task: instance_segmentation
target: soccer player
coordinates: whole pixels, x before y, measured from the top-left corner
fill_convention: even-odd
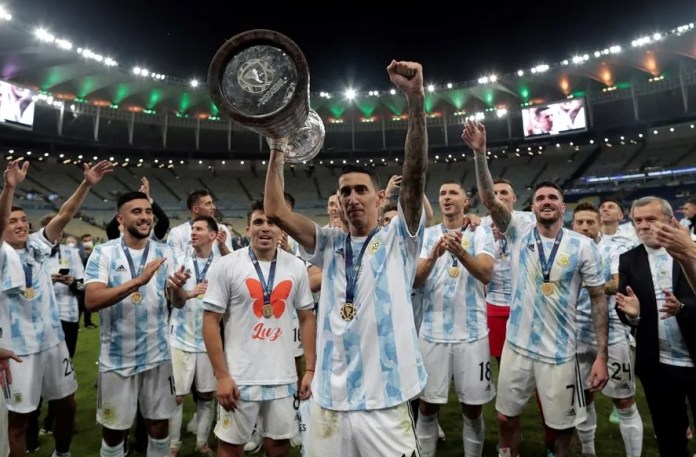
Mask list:
[[[203,330],[205,343],[217,380],[217,397],[219,404],[219,415],[215,433],[218,438],[218,457],[237,457],[242,455],[244,444],[250,440],[254,426],[260,416],[263,424],[264,450],[266,457],[282,457],[287,455],[290,445],[289,440],[298,430],[293,408],[298,379],[294,358],[296,345],[293,340],[292,307],[297,311],[306,354],[306,369],[300,385],[300,399],[307,399],[310,395],[310,385],[315,371],[315,321],[313,313],[313,303],[304,262],[278,246],[282,230],[265,216],[262,201],[254,201],[249,209],[247,234],[250,240],[249,246],[219,260],[209,274],[209,284],[204,300],[205,308]],[[224,323],[225,340],[223,345],[220,333],[220,321]]]
[[[601,390],[607,382],[607,356],[608,312],[599,252],[591,240],[561,227],[565,206],[561,189],[552,182],[536,183],[532,199],[536,223],[514,214],[493,193],[493,183],[487,163],[485,128],[477,122],[467,121],[461,138],[474,150],[479,194],[497,228],[506,236],[512,258],[512,299],[506,341],[501,360],[496,405],[500,432],[498,453],[502,457],[515,457],[519,455],[520,431],[520,415],[535,386],[538,391],[546,424],[557,432],[555,449],[556,457],[571,456],[570,444],[575,425],[585,419],[583,389]],[[575,318],[578,295],[583,282],[591,296],[592,316],[597,336],[597,357],[592,366],[590,380],[579,380],[576,368],[576,325]]]
[[[191,275],[182,268],[175,270],[172,250],[164,244],[150,239],[153,217],[151,204],[145,193],[129,192],[117,199],[118,221],[124,228],[122,237],[96,246],[88,262],[85,272],[85,302],[89,311],[100,311],[100,333],[99,378],[97,400],[97,420],[103,427],[100,457],[120,457],[124,455],[123,442],[125,431],[131,427],[138,405],[145,420],[149,437],[147,453],[148,457],[167,457],[170,448],[168,424],[176,409],[175,391],[167,326],[167,294],[171,291],[172,305],[182,307],[186,302],[187,291],[182,287]]]
[[[8,405],[9,413],[9,437],[12,457],[17,457],[24,454],[26,449],[25,436],[28,420],[28,414],[37,409],[41,397],[53,403],[56,420],[54,429],[55,447],[54,455],[60,457],[69,456],[76,408],[73,395],[78,386],[62,328],[48,261],[53,245],[82,204],[90,191],[113,167],[108,161],[101,161],[91,168],[84,163],[84,179],[52,220],[41,230],[30,235],[27,215],[22,208],[12,207],[8,224],[4,231],[3,238],[21,257],[26,285],[22,294],[16,294],[10,297],[8,312],[11,320],[11,336],[9,348],[23,360],[22,364],[10,363],[13,374],[12,398]],[[15,186],[24,180],[27,170],[25,166],[6,175]]]
[[[418,263],[414,285],[421,288],[424,313],[419,335],[420,348],[428,375],[428,380],[420,402],[416,431],[421,447],[423,457],[434,457],[438,438],[437,415],[441,405],[447,403],[450,381],[453,377],[463,414],[463,431],[464,453],[465,457],[478,457],[482,455],[485,431],[481,407],[496,395],[492,384],[484,286],[490,281],[493,270],[494,239],[491,228],[481,225],[472,230],[464,214],[468,199],[460,183],[449,181],[440,186],[439,203],[443,218],[443,223],[425,229],[425,238]]]
[[[213,400],[216,384],[212,366],[206,351],[203,339],[203,299],[208,286],[207,274],[220,257],[213,252],[213,245],[216,241],[219,227],[215,220],[208,216],[197,216],[192,220],[191,231],[191,250],[183,257],[177,260],[176,265],[182,265],[191,276],[183,287],[187,293],[187,302],[183,308],[176,308],[172,310],[170,325],[171,332],[170,339],[177,409],[170,423],[171,446],[170,457],[177,457],[181,442],[180,438],[183,413],[183,402],[186,395],[190,393],[195,377],[197,394],[196,409],[197,420],[196,441],[196,451],[199,455],[208,456],[214,455],[207,443],[214,417]]]
[[[573,230],[586,236],[594,241],[602,256],[609,315],[608,362],[611,377],[602,392],[612,399],[618,413],[620,431],[623,439],[627,457],[640,457],[642,452],[643,424],[634,400],[635,388],[635,381],[628,338],[628,329],[620,320],[615,310],[615,296],[618,285],[619,250],[617,245],[600,236],[600,211],[592,203],[584,202],[577,205],[573,212]],[[590,298],[587,290],[582,288],[578,299],[577,324],[577,352],[581,379],[587,379],[596,356],[596,337],[592,320]],[[593,399],[595,393],[585,390],[587,418],[576,426],[582,447],[582,457],[595,457],[595,434],[597,422],[596,412]]]
[[[412,286],[424,231],[423,199],[427,158],[427,132],[425,124],[423,74],[421,64],[392,61],[387,68],[391,81],[404,92],[408,101],[409,120],[399,202],[399,215],[386,227],[380,229],[378,222],[379,207],[385,197],[374,169],[355,166],[345,166],[338,181],[341,204],[349,226],[349,234],[334,228],[322,228],[304,216],[289,211],[283,201],[284,144],[282,140],[270,140],[271,154],[266,180],[264,205],[266,214],[301,244],[304,258],[322,269],[322,291],[318,308],[317,369],[312,388],[311,416],[309,439],[305,444],[309,456],[409,456],[418,451],[408,401],[422,392],[427,377],[418,347],[411,301]]]
[[[186,254],[190,247],[191,241],[191,232],[192,220],[198,216],[206,216],[215,218],[216,207],[210,194],[207,190],[202,189],[192,191],[188,196],[186,203],[190,213],[190,220],[172,228],[167,236],[167,243],[173,251],[175,258],[180,258]],[[219,227],[217,242],[213,244],[213,249],[216,255],[223,256],[233,251],[231,237],[229,230],[223,223]]]
[[[624,209],[622,204],[619,200],[612,198],[607,198],[602,201],[599,207],[601,222],[601,229],[602,237],[605,241],[615,245],[620,254],[634,247],[639,243],[635,229],[628,227],[624,224],[620,225],[624,215]]]

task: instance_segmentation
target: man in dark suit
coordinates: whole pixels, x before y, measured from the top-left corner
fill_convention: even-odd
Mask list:
[[[652,418],[661,457],[690,457],[684,431],[688,428],[687,397],[692,408],[692,414],[696,412],[696,329],[696,297],[687,280],[680,265],[661,244],[656,234],[659,223],[669,223],[674,215],[668,201],[655,197],[645,197],[634,201],[631,213],[638,236],[642,244],[620,256],[619,269],[619,292],[617,296],[617,310],[622,321],[636,328],[636,374],[642,383]]]

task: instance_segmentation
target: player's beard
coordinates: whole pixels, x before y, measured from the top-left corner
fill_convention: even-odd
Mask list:
[[[140,239],[144,239],[149,237],[150,235],[151,228],[149,228],[146,234],[144,234],[138,231],[137,226],[128,226],[127,229],[130,234],[134,237]]]

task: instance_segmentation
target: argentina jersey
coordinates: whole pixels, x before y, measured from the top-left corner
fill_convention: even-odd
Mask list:
[[[648,257],[656,299],[658,319],[659,361],[668,365],[686,367],[693,367],[694,365],[678,324],[676,317],[662,318],[662,314],[659,310],[665,303],[665,291],[673,293],[673,259],[664,248],[654,249],[645,246]]]
[[[583,287],[578,298],[577,327],[577,337],[579,342],[590,345],[596,345],[597,341],[596,334],[591,312],[591,301],[587,289]],[[608,306],[608,325],[609,329],[608,338],[608,345],[615,344],[625,341],[628,337],[628,329],[620,320],[616,311],[616,300],[615,295],[606,295]],[[618,273],[619,252],[616,245],[602,237],[597,245],[597,247],[602,257],[604,276],[606,282],[610,281],[613,275]]]
[[[20,294],[12,294],[9,299],[9,305],[11,340],[10,349],[20,356],[34,354],[55,346],[65,339],[60,321],[58,308],[47,261],[51,252],[52,244],[45,238],[43,230],[30,235],[26,244],[26,248],[17,250],[22,266],[24,275],[24,292]]]
[[[48,258],[49,272],[52,274],[58,274],[61,269],[70,269],[68,274],[76,280],[82,280],[84,277],[84,268],[78,249],[63,245],[60,245],[53,250],[57,249],[58,251]],[[59,312],[60,320],[66,322],[79,322],[79,306],[77,296],[71,291],[69,286],[59,282],[53,284]]]
[[[170,338],[171,346],[186,352],[206,352],[203,336],[203,315],[204,311],[203,296],[187,299],[185,306],[181,308],[174,307],[171,312],[170,325]],[[186,271],[191,275],[183,287],[188,293],[196,289],[197,281],[196,272],[198,272],[202,279],[207,280],[207,273],[220,257],[212,251],[209,265],[207,259],[198,258],[192,250],[184,258],[180,258],[177,264],[177,268],[183,265]],[[198,264],[197,270],[194,262]]]
[[[7,348],[11,348],[11,339],[9,306],[10,297],[21,293],[21,291],[25,286],[25,279],[21,260],[18,254],[9,244],[0,241],[0,265],[2,276],[2,281],[0,293],[0,347]]]
[[[167,245],[150,240],[148,252],[144,265],[158,258],[168,259],[160,267],[150,281],[138,290],[140,295],[136,301],[132,294],[115,304],[100,310],[100,337],[101,341],[99,361],[100,372],[114,371],[124,376],[130,376],[150,369],[162,362],[171,359],[167,326],[168,315],[166,293],[167,278],[174,272],[173,253]],[[108,288],[117,287],[133,278],[120,238],[96,246],[85,269],[85,285],[92,283],[105,284]],[[141,263],[144,251],[128,248],[136,269]]]
[[[367,245],[362,260],[353,303],[347,302],[346,258],[347,254],[346,235],[341,229],[316,227],[316,243],[314,253],[308,254],[302,249],[303,258],[322,269],[322,287],[317,320],[317,366],[312,386],[313,398],[323,408],[340,411],[383,409],[404,403],[419,394],[424,388],[427,377],[418,347],[411,298],[413,281],[423,238],[424,218],[422,213],[417,232],[410,235],[400,204],[397,217],[375,234],[369,242],[354,239],[356,246],[351,250],[358,256],[357,244]]]
[[[421,288],[424,312],[420,335],[426,341],[443,343],[476,341],[488,335],[487,314],[483,283],[470,274],[461,262],[446,251],[437,260],[429,276]],[[473,257],[483,254],[494,257],[494,244],[493,233],[489,227],[481,225],[473,231],[468,229],[462,232],[462,247]],[[443,224],[426,228],[420,259],[428,259],[434,247],[443,235]],[[456,267],[456,273],[451,269]]]
[[[595,244],[591,239],[566,229],[562,229],[562,237],[550,269],[549,283],[545,284],[539,252],[534,234],[535,223],[523,217],[513,214],[506,236],[511,246],[512,293],[511,310],[506,337],[513,350],[527,357],[547,363],[558,364],[570,361],[576,352],[576,326],[577,300],[581,286],[604,286],[604,278],[601,257]],[[541,237],[545,258],[550,259],[555,240]]]

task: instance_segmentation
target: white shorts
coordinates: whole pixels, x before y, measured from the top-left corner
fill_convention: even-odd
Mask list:
[[[156,367],[144,372],[129,376],[122,376],[115,372],[105,372],[99,373],[97,400],[97,422],[109,429],[116,430],[124,430],[129,429],[134,421],[139,401],[141,414],[145,419],[156,420],[169,420],[174,414],[176,407],[175,388],[171,361],[165,361]]]
[[[495,390],[492,380],[490,358],[490,351],[488,337],[473,342],[443,343],[433,343],[420,338],[419,343],[420,350],[423,357],[425,368],[428,374],[427,383],[421,398],[423,401],[434,404],[447,404],[450,382],[454,378],[455,387],[460,403],[471,405],[482,405],[492,400],[495,395]]]
[[[10,365],[13,381],[10,387],[11,397],[7,404],[8,410],[20,414],[29,413],[37,409],[41,397],[47,401],[62,399],[74,393],[78,387],[71,359],[65,342],[63,341],[57,345],[36,354],[22,356],[22,364],[11,360]]]
[[[207,353],[186,352],[173,347],[171,348],[172,366],[174,376],[175,392],[177,396],[184,396],[190,393],[193,382],[195,378],[197,392],[215,392],[216,388],[216,379],[215,379],[212,365]]]
[[[609,380],[602,393],[612,399],[620,399],[629,398],[635,395],[635,379],[629,342],[626,338],[619,343],[612,344],[608,346],[608,364]],[[592,366],[595,360],[597,352],[596,346],[583,343],[578,343],[577,348],[577,352],[581,376],[581,379],[586,382],[589,378]]]
[[[552,364],[534,360],[515,352],[506,341],[501,358],[496,403],[496,410],[502,414],[512,417],[521,415],[525,405],[536,387],[541,403],[545,422],[551,429],[562,430],[571,428],[584,421],[586,416],[584,390],[584,383],[579,376],[578,362],[575,358],[568,362],[560,364]]]
[[[310,412],[310,422],[307,441],[302,444],[306,446],[306,457],[354,457],[377,456],[384,457],[421,456],[416,437],[413,418],[408,402],[386,409],[358,411],[334,411],[323,408],[311,399]]]
[[[251,439],[252,431],[259,418],[263,424],[262,436],[275,440],[282,440],[289,439],[297,434],[298,427],[295,417],[293,406],[294,397],[293,395],[279,399],[256,401],[249,401],[239,400],[237,409],[233,412],[218,406],[218,419],[214,432],[218,439],[230,444],[238,445],[247,443]]]

